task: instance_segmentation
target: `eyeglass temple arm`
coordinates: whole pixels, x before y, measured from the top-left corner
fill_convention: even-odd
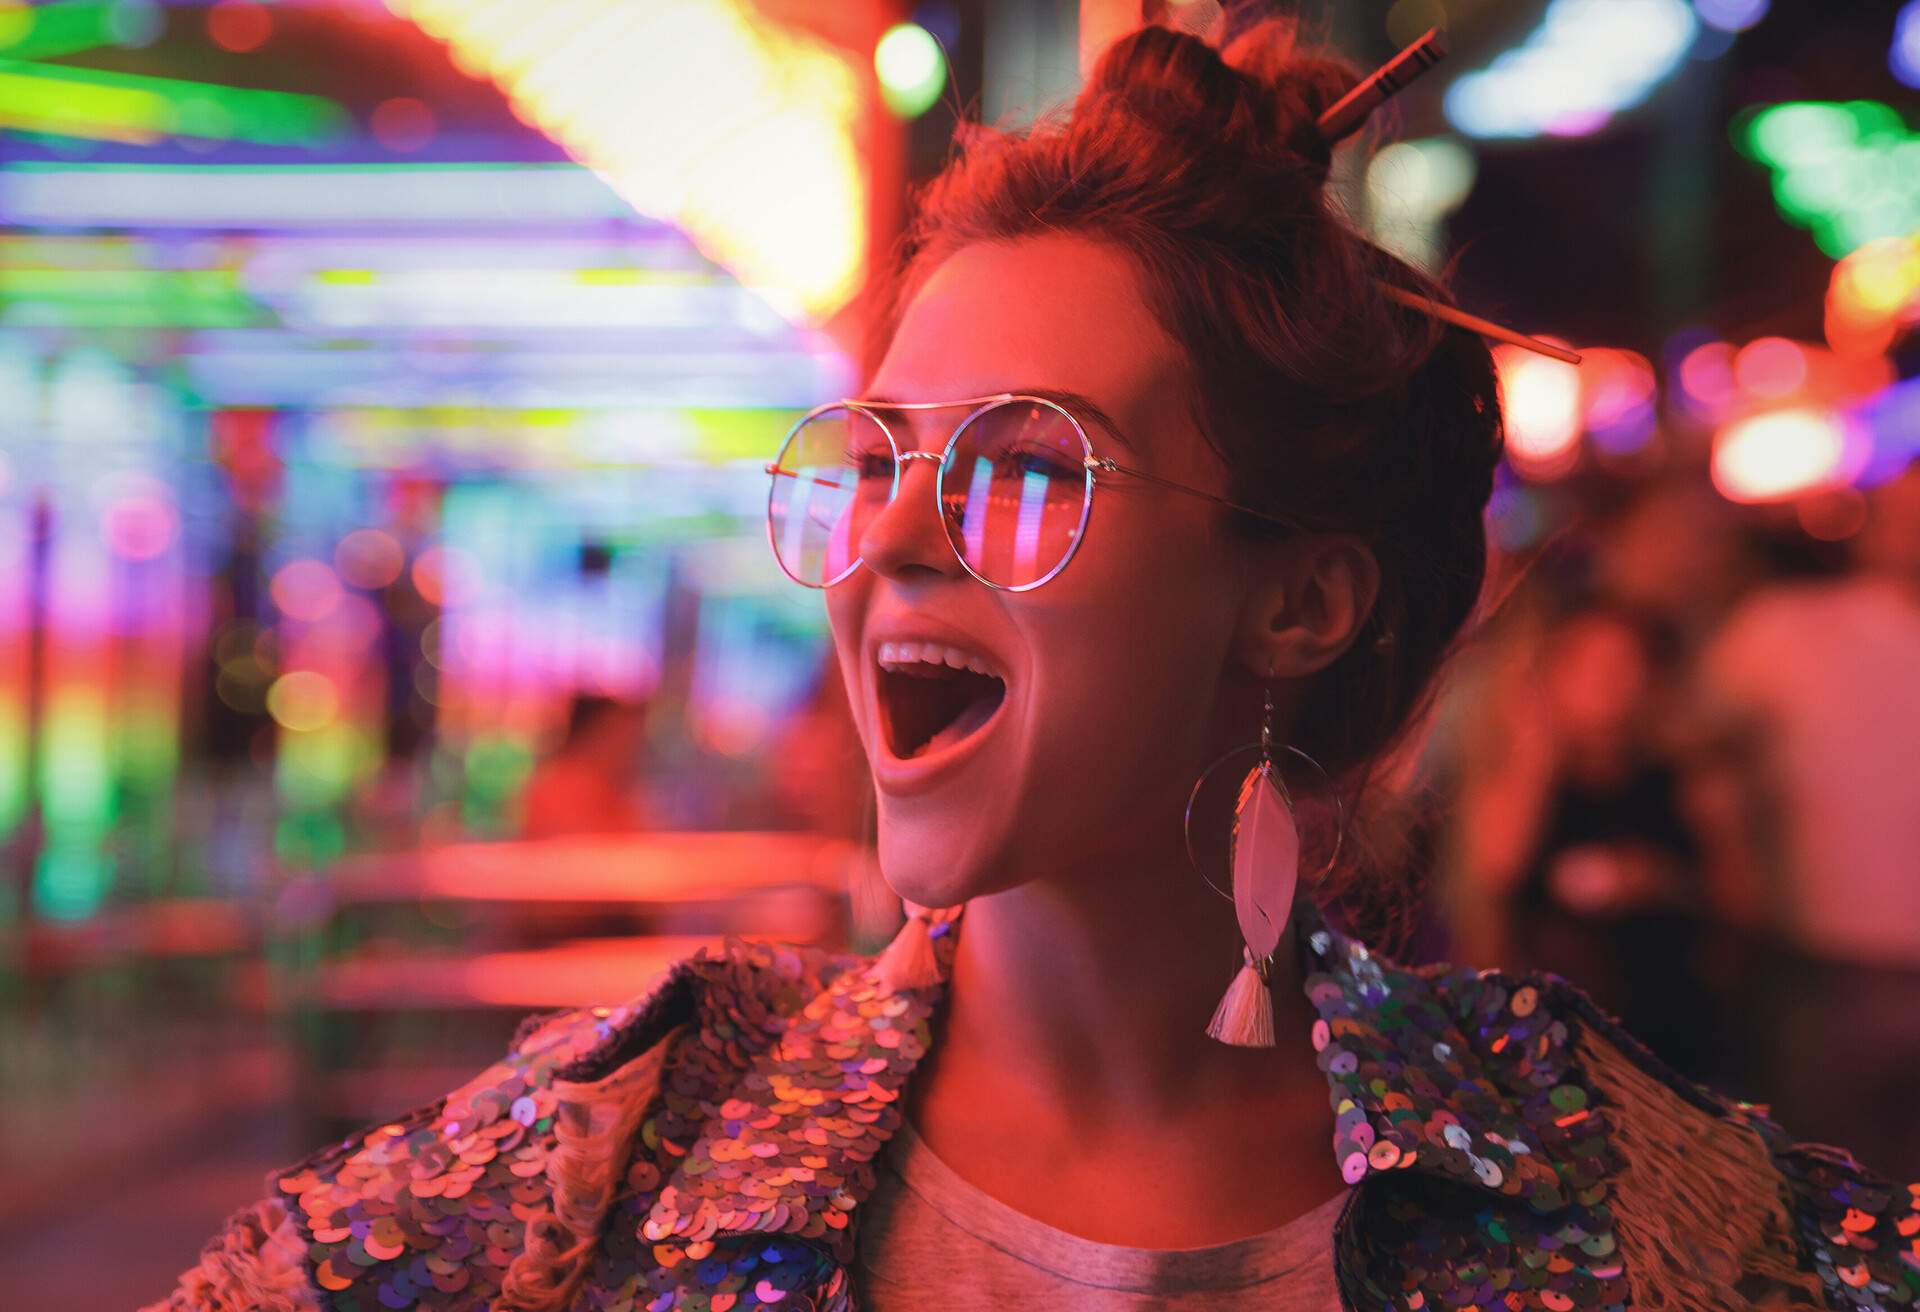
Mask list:
[[[1089,457],[1085,458],[1088,468],[1097,473],[1114,473],[1138,478],[1164,488],[1216,503],[1273,524],[1290,529],[1298,529],[1298,525],[1280,517],[1205,491],[1121,464],[1109,457]]]

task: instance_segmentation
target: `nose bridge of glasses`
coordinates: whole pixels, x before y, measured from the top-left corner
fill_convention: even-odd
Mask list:
[[[873,417],[887,432],[892,445],[902,461],[923,458],[939,459],[956,424],[935,413],[910,413]]]

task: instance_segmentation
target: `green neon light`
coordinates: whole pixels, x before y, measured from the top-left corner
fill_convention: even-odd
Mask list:
[[[698,434],[698,453],[707,460],[718,461],[764,458],[760,453],[776,448],[788,429],[798,420],[801,411],[775,408],[701,408],[687,411],[684,415]]]
[[[317,96],[239,88],[174,79],[0,60],[0,127],[146,144],[166,135],[284,145],[311,145],[341,135],[350,120],[337,103]]]
[[[258,326],[272,317],[242,290],[235,270],[204,270],[0,268],[0,324],[11,326],[64,326],[230,328]]]
[[[0,56],[14,60],[52,59],[108,45],[138,44],[155,36],[160,19],[155,11],[129,3],[102,3],[97,0],[59,0],[18,10],[0,20]]]
[[[51,832],[34,870],[32,896],[36,912],[51,920],[81,920],[97,912],[111,888],[112,864],[105,852],[104,829]]]
[[[56,693],[49,701],[44,720],[38,775],[42,812],[50,826],[103,826],[112,818],[113,798],[110,782],[107,721],[104,699],[90,691]]]
[[[166,704],[148,694],[131,698],[123,710],[115,745],[116,763],[123,786],[130,793],[151,793],[165,788],[171,781],[178,767],[179,727]]]
[[[1735,121],[1732,134],[1739,149],[1771,170],[1775,202],[1786,219],[1811,231],[1822,252],[1837,260],[1875,238],[1907,235],[1920,228],[1920,135],[1909,131],[1901,115],[1888,105],[1871,101],[1795,102],[1772,106]]]

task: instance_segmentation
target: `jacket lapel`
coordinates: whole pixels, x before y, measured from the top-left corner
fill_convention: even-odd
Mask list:
[[[1494,1241],[1514,1264],[1539,1259],[1514,1280],[1575,1276],[1593,1288],[1614,1289],[1621,1275],[1604,1203],[1611,1160],[1604,1117],[1570,1061],[1568,1028],[1548,1004],[1552,988],[1464,970],[1404,969],[1331,927],[1304,896],[1293,911],[1304,991],[1316,1011],[1310,1041],[1329,1084],[1334,1155],[1348,1183],[1374,1188],[1423,1177],[1461,1186],[1486,1198],[1482,1208],[1461,1208],[1475,1245]],[[764,961],[748,971],[738,954],[708,967],[701,1030],[725,1041],[690,1045],[667,1080],[655,1128],[664,1159],[675,1163],[640,1227],[647,1241],[700,1243],[721,1235],[786,1235],[819,1242],[843,1265],[852,1261],[855,1211],[876,1186],[875,1159],[900,1125],[899,1100],[930,1043],[930,1024],[944,996],[944,985],[892,991],[871,977],[865,958],[835,958],[816,975],[787,965],[785,1001],[770,1001]],[[935,949],[945,975],[957,937],[957,917],[935,925]],[[1433,1271],[1415,1265],[1404,1279],[1431,1279]],[[1434,1237],[1406,1234],[1408,1252]],[[1555,1255],[1566,1246],[1579,1263]]]
[[[1313,904],[1303,898],[1295,912],[1304,971],[1303,987],[1318,1016],[1310,1038],[1334,1099],[1334,1155],[1350,1185],[1380,1173],[1412,1170],[1523,1201],[1537,1212],[1551,1211],[1572,1202],[1597,1202],[1604,1193],[1605,1122],[1571,1063],[1568,1029],[1539,985],[1462,969],[1409,970],[1373,953],[1365,945],[1330,928]]]
[[[865,959],[843,957],[821,972],[819,986],[798,1007],[777,1009],[786,1016],[747,1051],[744,1071],[719,1053],[694,1048],[668,1084],[660,1123],[664,1149],[679,1161],[651,1207],[640,1231],[647,1240],[706,1240],[720,1233],[783,1234],[824,1242],[841,1263],[852,1259],[851,1214],[876,1186],[874,1159],[900,1125],[899,1098],[930,1042],[930,1023],[945,986],[893,991],[869,976]],[[704,1003],[723,1027],[751,1001],[751,985],[714,981]],[[945,975],[954,944],[951,919],[934,925],[934,948]],[[691,1131],[689,1140],[674,1142],[675,1130]]]

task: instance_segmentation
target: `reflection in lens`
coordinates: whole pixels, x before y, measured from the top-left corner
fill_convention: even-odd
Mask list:
[[[972,418],[961,431],[941,477],[948,535],[968,567],[984,580],[1004,588],[1026,588],[1048,577],[1065,563],[1085,524],[1091,477],[1086,465],[1089,447],[1069,416],[1052,406],[1035,402],[1014,402],[993,407]]]
[[[790,435],[776,462],[768,509],[771,542],[780,565],[795,581],[818,587],[835,583],[859,564],[858,547],[866,522],[885,505],[894,490],[895,460],[886,433],[870,415],[835,407],[808,419]]]

